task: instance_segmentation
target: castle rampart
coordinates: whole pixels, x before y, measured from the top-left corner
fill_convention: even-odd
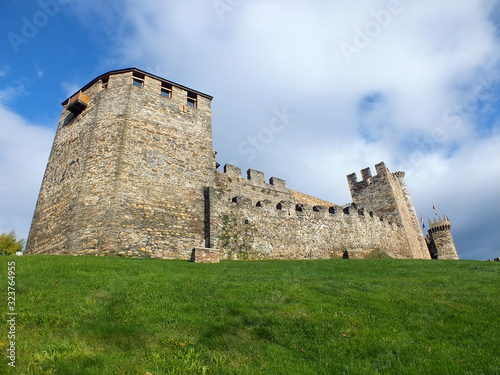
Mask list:
[[[247,179],[241,177],[240,169],[226,164],[224,173],[218,171],[213,195],[211,219],[213,223],[211,236],[213,243],[225,256],[236,259],[295,259],[341,257],[347,252],[351,258],[362,257],[371,251],[384,252],[396,258],[404,257],[400,250],[408,247],[403,228],[378,217],[375,214],[353,204],[345,207],[318,200],[326,205],[312,205],[296,199],[297,196],[308,200],[309,196],[287,189],[284,181],[280,186],[265,183],[265,178],[262,172],[251,170],[247,172]],[[273,176],[269,182],[278,180]]]
[[[211,113],[211,96],[202,93],[134,68],[109,72],[93,80],[65,102],[39,196],[26,248],[26,253],[112,255],[174,259],[202,259],[206,261],[217,258],[250,259],[293,259],[343,257],[361,258],[372,252],[385,253],[396,258],[430,258],[402,172],[390,173],[383,162],[376,165],[377,174],[373,177],[369,167],[361,171],[361,182],[354,173],[347,177],[353,203],[342,206],[289,189],[283,179],[271,177],[267,182],[264,173],[250,168],[242,178],[241,168],[225,164],[223,172],[218,171],[212,144]],[[443,231],[435,231],[433,243],[438,243]],[[445,252],[443,245],[438,245],[441,258]]]

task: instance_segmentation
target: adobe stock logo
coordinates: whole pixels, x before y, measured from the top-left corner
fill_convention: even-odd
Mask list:
[[[352,61],[352,55],[354,54],[358,55],[371,44],[372,40],[380,35],[384,28],[388,27],[392,20],[394,15],[396,15],[402,12],[403,8],[399,0],[390,0],[387,5],[387,9],[371,12],[372,20],[368,21],[363,28],[354,28],[354,35],[352,44],[342,42],[339,46],[348,64]]]
[[[49,19],[55,17],[60,11],[61,6],[70,2],[70,0],[39,0],[37,3],[40,9],[33,14],[30,18],[24,17],[21,18],[22,24],[20,32],[20,35],[13,32],[8,33],[7,37],[16,55],[19,51],[19,46],[22,44],[26,44],[38,34],[39,30],[47,25],[49,21]]]
[[[274,139],[276,134],[282,132],[297,116],[287,112],[287,108],[285,106],[281,112],[277,109],[272,110],[274,115],[270,121],[268,126],[259,130],[257,136],[248,136],[246,141],[241,142],[238,147],[238,151],[240,155],[247,155],[246,160],[250,162],[257,156],[257,151],[263,151]]]

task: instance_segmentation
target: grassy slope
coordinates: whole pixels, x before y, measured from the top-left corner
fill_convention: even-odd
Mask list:
[[[7,261],[16,260],[18,327],[16,373],[29,374],[227,374],[438,374],[499,374],[500,325],[499,310],[500,264],[491,262],[461,261],[348,260],[225,262],[213,265],[163,260],[49,256],[1,257],[2,281],[2,297],[7,295]],[[1,349],[7,345],[5,333],[0,336]],[[6,313],[6,303],[3,297],[2,314]],[[7,367],[5,361],[0,366],[0,372]]]

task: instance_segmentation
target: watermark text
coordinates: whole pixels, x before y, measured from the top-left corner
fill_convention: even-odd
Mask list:
[[[264,150],[274,139],[276,134],[282,132],[290,124],[292,120],[296,118],[296,115],[289,113],[284,106],[282,111],[276,109],[272,110],[274,115],[270,121],[267,127],[260,129],[256,136],[248,136],[246,140],[240,143],[238,147],[238,152],[242,155],[247,155],[246,161],[252,161],[256,156],[258,151]]]
[[[354,35],[352,43],[342,42],[339,46],[347,62],[350,63],[354,54],[358,55],[371,44],[372,40],[380,35],[383,30],[391,23],[393,16],[403,12],[403,7],[399,0],[390,0],[387,5],[386,9],[371,12],[372,19],[366,23],[364,27],[354,29]]]
[[[16,314],[17,316],[16,307],[16,291],[15,286],[16,282],[15,265],[15,261],[8,262],[8,305],[7,320],[9,329],[8,332],[8,342],[7,357],[9,360],[8,366],[15,367],[16,359]]]
[[[17,55],[21,44],[26,44],[38,34],[39,30],[47,25],[49,21],[49,19],[55,17],[60,11],[61,6],[70,2],[70,0],[40,0],[37,2],[39,9],[30,17],[22,17],[21,19],[22,25],[19,33],[9,32],[7,36],[12,48]]]

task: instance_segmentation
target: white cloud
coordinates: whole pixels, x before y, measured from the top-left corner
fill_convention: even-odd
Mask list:
[[[472,139],[465,142],[457,153],[451,158],[445,158],[437,153],[428,155],[424,160],[421,167],[412,172],[407,179],[412,192],[418,192],[418,195],[413,194],[414,202],[427,226],[427,218],[434,219],[435,213],[448,216],[452,223],[452,233],[455,237],[459,254],[466,258],[483,258],[488,257],[488,253],[481,254],[480,242],[488,237],[493,244],[489,257],[498,256],[500,236],[498,229],[500,222],[500,168],[500,153],[498,152],[500,144],[500,133],[492,134],[490,138],[479,141]],[[436,205],[436,211],[432,210],[432,205]]]
[[[24,87],[25,86],[22,85],[18,86],[11,86],[4,89],[0,90],[0,103],[2,102],[4,103],[8,101],[12,100],[24,94],[25,92]]]
[[[53,130],[31,124],[19,116],[0,104],[0,233],[4,233],[14,229],[18,237],[27,238],[30,225],[43,175],[54,135]]]

